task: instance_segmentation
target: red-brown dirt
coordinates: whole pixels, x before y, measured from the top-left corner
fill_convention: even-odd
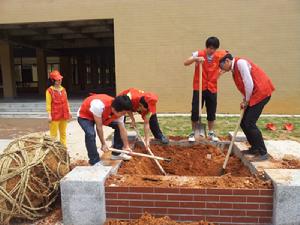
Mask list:
[[[220,176],[220,172],[225,158],[225,154],[215,147],[210,145],[197,144],[199,145],[187,146],[172,146],[152,145],[151,149],[154,154],[160,156],[167,158],[171,158],[172,162],[159,161],[168,175],[189,176]],[[161,174],[158,168],[151,159],[139,157],[133,157],[132,160],[123,163],[118,172],[118,174],[148,175],[159,175]],[[244,166],[240,160],[240,159],[235,156],[231,156],[227,166],[226,173],[229,173],[233,176],[242,177],[251,176],[249,169]],[[134,151],[139,152],[147,153],[143,147],[136,147]]]
[[[107,180],[106,185],[125,186],[149,186],[172,187],[219,188],[273,188],[270,180],[266,181],[259,176],[255,176],[251,174],[248,168],[243,165],[239,158],[235,156],[230,156],[225,175],[221,175],[221,170],[225,157],[226,153],[222,153],[220,149],[210,145],[198,144],[199,145],[177,146],[171,145],[167,146],[157,145],[152,145],[151,149],[155,155],[167,158],[172,158],[171,162],[159,161],[169,176],[161,176],[161,172],[151,158],[134,157],[129,161],[122,164],[118,171],[118,175],[111,176]],[[146,153],[143,147],[137,146],[134,151]]]
[[[155,218],[149,214],[144,214],[140,219],[128,221],[109,220],[104,224],[107,225],[214,225],[213,223],[205,222],[206,221],[192,222],[179,223],[177,222],[172,220],[168,217]]]

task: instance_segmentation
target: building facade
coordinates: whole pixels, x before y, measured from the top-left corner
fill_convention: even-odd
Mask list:
[[[271,100],[266,108],[265,113],[300,114],[300,67],[298,66],[300,57],[300,0],[256,0],[250,1],[230,0],[226,1],[210,0],[161,0],[103,0],[99,1],[93,0],[80,1],[72,0],[29,0],[25,1],[11,0],[1,0],[0,5],[0,51],[2,96],[7,97],[24,96],[28,93],[43,93],[46,86],[47,72],[54,68],[59,68],[64,76],[64,84],[72,95],[81,97],[90,92],[100,92],[113,94],[129,87],[135,87],[157,93],[159,97],[159,112],[189,112],[191,107],[193,66],[183,67],[183,60],[196,50],[203,48],[206,38],[210,36],[218,36],[221,42],[221,48],[229,50],[233,55],[247,57],[263,68],[271,78],[276,88]],[[220,77],[218,97],[218,113],[238,113],[241,96],[235,87],[230,72]]]

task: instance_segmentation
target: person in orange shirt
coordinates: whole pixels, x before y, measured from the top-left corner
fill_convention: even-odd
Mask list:
[[[92,94],[84,100],[77,113],[78,118],[78,122],[85,134],[85,143],[88,154],[89,160],[90,165],[101,166],[105,166],[99,155],[96,144],[96,134],[101,142],[101,150],[104,152],[109,150],[109,146],[108,146],[104,137],[104,131],[103,126],[108,126],[114,129],[113,148],[126,150],[131,151],[128,140],[128,135],[124,123],[124,116],[132,107],[130,99],[126,96],[119,96],[114,98],[105,94]],[[122,153],[112,152],[111,160],[130,160],[132,156]]]
[[[130,88],[128,89],[123,91],[117,96],[121,96],[125,95],[129,97],[132,103],[132,111],[128,113],[130,117],[132,122],[132,126],[135,127],[135,120],[132,112],[137,112],[141,115],[143,120],[144,120],[144,126],[145,142],[147,146],[149,146],[150,140],[150,130],[155,138],[159,140],[164,144],[168,144],[169,142],[168,138],[164,136],[159,126],[159,125],[156,112],[156,106],[158,99],[158,98],[154,93],[142,91],[134,88]]]
[[[256,125],[256,123],[260,116],[265,106],[269,101],[271,97],[272,93],[275,89],[270,79],[266,73],[259,67],[251,61],[247,59],[237,57],[233,57],[231,54],[227,54],[219,60],[219,64],[220,68],[225,71],[231,71],[233,76],[234,81],[238,89],[244,97],[240,105],[240,108],[245,110],[242,120],[240,125],[251,147],[247,150],[242,152],[245,154],[255,155],[259,155],[253,159],[256,161],[263,161],[269,159],[267,149],[264,142],[261,131],[259,129]]]
[[[60,142],[66,147],[66,136],[67,122],[72,116],[70,112],[70,109],[67,96],[67,93],[65,89],[61,84],[62,82],[63,76],[61,76],[60,72],[54,69],[49,75],[49,81],[50,85],[46,91],[46,109],[48,113],[49,126],[50,132],[50,136],[56,139],[58,135],[58,129],[60,136]]]
[[[193,90],[192,109],[191,114],[192,128],[193,132],[189,136],[189,141],[195,141],[194,133],[197,124],[199,120],[199,80],[200,76],[199,72],[200,68],[200,62],[202,65],[202,99],[201,108],[205,104],[207,113],[208,127],[208,138],[214,141],[218,141],[219,140],[214,131],[214,122],[216,118],[217,98],[217,82],[219,77],[222,73],[219,67],[219,59],[227,53],[223,50],[216,51],[219,47],[220,43],[218,37],[209,37],[206,41],[206,49],[193,52],[191,57],[187,58],[184,62],[185,67],[194,63],[195,67],[193,83]]]

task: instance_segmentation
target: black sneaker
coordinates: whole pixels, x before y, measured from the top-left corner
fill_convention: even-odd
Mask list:
[[[169,139],[167,137],[163,136],[160,138],[161,143],[164,144],[169,144]]]
[[[269,157],[268,153],[267,153],[263,155],[259,155],[253,158],[251,161],[259,162],[268,160],[269,158]]]
[[[247,155],[256,155],[258,152],[259,151],[253,148],[251,146],[248,150],[242,151],[242,154]]]

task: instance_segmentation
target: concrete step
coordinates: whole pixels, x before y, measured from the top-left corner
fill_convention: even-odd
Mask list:
[[[34,111],[30,112],[18,112],[14,111],[2,112],[0,110],[0,118],[48,118],[48,116],[47,112],[43,111],[45,112]],[[77,111],[71,111],[73,118],[76,118],[77,116]]]
[[[46,106],[45,101],[39,100],[33,101],[35,100],[20,102],[20,100],[19,99],[16,103],[15,101],[9,102],[0,102],[0,117],[3,118],[47,118],[48,116],[46,110]],[[72,113],[73,117],[76,117],[77,112],[81,105],[82,101],[80,100],[73,100],[69,101],[71,113]]]
[[[24,108],[0,108],[0,112],[45,112],[46,110],[46,108],[44,107],[30,107],[26,108],[22,107]],[[78,111],[78,110],[80,106],[77,107],[73,106],[75,107],[70,107],[71,112],[73,112]]]

